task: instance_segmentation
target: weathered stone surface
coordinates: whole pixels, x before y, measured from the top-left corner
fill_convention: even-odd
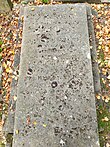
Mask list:
[[[85,3],[83,2],[92,3],[100,3],[102,1],[100,0],[54,0],[56,1],[69,2],[78,3],[76,2]]]
[[[21,2],[34,2],[36,0],[21,0]]]
[[[5,13],[10,11],[12,7],[12,5],[11,0],[0,0],[0,13]]]
[[[97,130],[97,124],[94,91],[92,70],[89,39],[88,30],[86,8],[86,4],[79,4],[71,5],[65,4],[67,5],[44,6],[33,7],[35,8],[35,10],[30,7],[25,8],[24,15],[24,24],[23,39],[21,59],[20,66],[20,74],[18,86],[18,90],[16,112],[15,119],[14,136],[13,147],[19,146],[20,147],[34,147],[32,146],[41,147],[57,147],[61,146],[68,147],[99,147],[98,137]]]
[[[6,145],[4,146],[8,147],[12,147],[12,142],[13,130],[14,126],[15,114],[16,100],[15,101],[14,97],[17,96],[17,87],[18,81],[14,78],[13,78],[11,86],[11,90],[10,97],[9,106],[8,115],[6,119],[5,123],[3,127],[3,132],[6,139]],[[14,68],[14,72],[15,72],[19,69],[18,68],[20,61],[20,50],[18,50],[15,55],[13,70]]]
[[[8,115],[6,119],[5,123],[2,129],[3,131],[3,133],[6,139],[6,142],[5,147],[12,147],[12,138],[14,130],[14,121],[15,113],[16,101],[14,100],[14,96],[17,96],[17,92],[18,80],[17,80],[14,78],[12,80],[11,88],[10,99],[9,104]],[[12,74],[15,76],[15,74],[14,74],[16,72],[16,77],[18,74],[18,72],[17,72],[19,68],[20,60],[20,56],[21,50],[20,49],[16,50],[16,51],[14,59],[13,71],[14,73]],[[23,14],[23,7],[21,7],[20,12],[18,23],[18,31],[22,26],[23,24],[21,18]],[[16,45],[18,41],[19,40],[18,35],[17,33],[16,38]]]
[[[102,3],[110,3],[110,0],[101,0]]]
[[[95,15],[91,13],[95,13],[94,12],[90,6],[88,4],[86,8],[87,8],[87,14],[88,24],[89,38],[89,42],[91,47],[90,52],[91,52],[92,66],[93,75],[94,87],[95,94],[99,94],[101,92],[100,79],[98,66],[97,59],[96,44],[95,39],[94,28],[92,20],[92,15]]]

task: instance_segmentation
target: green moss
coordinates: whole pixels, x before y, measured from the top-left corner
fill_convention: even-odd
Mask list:
[[[42,2],[46,4],[49,3],[49,0],[42,0]]]
[[[21,4],[28,4],[28,2],[24,1],[22,1]]]
[[[99,134],[99,138],[101,146],[102,147],[103,147],[106,139],[106,136],[110,131],[110,114],[108,108],[104,106],[100,105],[97,111],[98,121]],[[106,116],[109,120],[109,121],[103,121],[101,120],[105,118]],[[109,106],[109,103],[108,104]]]
[[[4,145],[1,141],[0,143],[0,147],[5,147],[5,143]]]
[[[4,41],[0,40],[0,46],[4,43],[2,42]]]
[[[0,52],[2,52],[2,48],[0,48]]]
[[[6,138],[6,142],[10,144],[11,144],[12,147],[13,135],[14,134],[10,133],[8,134],[7,134]]]
[[[2,57],[0,54],[0,62],[2,58]]]
[[[99,55],[99,57],[103,63],[104,61],[104,53],[101,51]]]

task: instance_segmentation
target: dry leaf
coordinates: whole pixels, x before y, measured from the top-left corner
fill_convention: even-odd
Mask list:
[[[47,127],[47,124],[43,124],[43,127]]]
[[[15,133],[18,134],[19,134],[19,130],[16,130]]]
[[[110,80],[110,75],[106,78]]]
[[[97,95],[96,98],[99,99],[102,97],[99,95]]]
[[[101,120],[107,122],[109,121],[108,117],[105,117]]]
[[[35,121],[32,123],[35,125],[37,125],[37,122]]]
[[[15,102],[17,99],[17,97],[15,96],[13,98]]]
[[[36,9],[34,7],[30,9],[33,11]]]
[[[106,143],[106,147],[110,147],[110,144],[108,143]]]

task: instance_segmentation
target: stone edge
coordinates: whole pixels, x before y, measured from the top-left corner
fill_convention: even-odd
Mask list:
[[[95,95],[100,94],[101,94],[101,90],[100,77],[98,65],[97,61],[97,57],[96,44],[95,37],[94,28],[93,24],[92,15],[94,15],[94,13],[91,6],[89,5],[88,4],[86,8],[87,12],[88,27],[89,39],[91,49],[90,47],[91,56],[92,68],[93,77],[94,87],[94,89]],[[97,129],[98,138],[99,140],[98,127]],[[98,104],[96,99],[96,101],[96,107]],[[100,142],[99,143],[100,145]]]
[[[6,139],[6,143],[5,147],[12,147],[13,132],[14,130],[14,119],[16,107],[16,101],[12,98],[15,96],[17,96],[17,90],[18,80],[12,79],[11,87],[10,98],[8,111],[8,115],[6,119],[5,123],[2,130],[4,135]],[[14,71],[18,70],[18,69],[20,62],[20,55],[21,51],[22,50],[18,49],[15,54],[14,61],[14,65],[13,67]],[[21,17],[23,14],[23,7],[21,7],[20,10],[19,18],[18,23],[18,31],[20,27],[23,26],[22,19],[21,21]],[[17,36],[18,38],[18,34],[17,32]],[[16,43],[17,45],[17,42]]]

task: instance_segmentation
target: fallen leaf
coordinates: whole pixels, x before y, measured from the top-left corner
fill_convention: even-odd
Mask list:
[[[99,99],[102,97],[99,95],[97,95],[96,98]]]
[[[30,116],[27,116],[27,124],[30,125]]]
[[[34,7],[30,9],[33,11],[36,9]]]
[[[47,124],[43,124],[43,127],[47,127]]]
[[[110,80],[110,75],[106,78]]]
[[[106,143],[106,147],[110,147],[110,144],[108,143]]]
[[[110,69],[110,59],[108,62],[108,66]]]
[[[19,134],[19,130],[16,130],[15,133],[18,134]]]
[[[109,121],[108,117],[105,117],[101,120],[107,122]]]
[[[17,100],[17,96],[15,96],[13,98],[15,102]]]
[[[35,121],[32,123],[35,125],[37,125],[37,122]]]
[[[6,68],[6,72],[8,73],[12,73],[14,71],[10,68]]]

